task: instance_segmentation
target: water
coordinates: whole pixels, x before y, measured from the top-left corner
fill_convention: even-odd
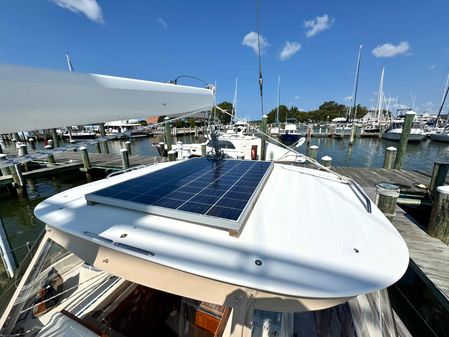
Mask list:
[[[29,198],[12,197],[4,190],[0,190],[0,213],[15,256],[16,261],[20,262],[27,252],[26,243],[34,240],[45,226],[33,216],[33,210],[36,205],[46,198],[56,193],[87,182],[85,175],[78,172],[60,175],[55,177],[36,179],[28,189]],[[352,147],[349,146],[349,138],[342,139],[328,138],[312,138],[310,145],[315,145],[319,146],[317,159],[328,154],[333,158],[332,162],[334,166],[369,167],[382,167],[385,149],[389,146],[398,146],[398,143],[372,138],[357,138]],[[449,144],[432,142],[428,140],[417,144],[409,144],[404,162],[403,168],[409,170],[419,170],[431,174],[435,159],[441,155],[449,155]],[[136,138],[131,140],[132,153],[153,156],[158,155],[157,150],[152,144],[162,141],[163,136],[147,138]],[[110,153],[119,153],[120,149],[124,147],[124,141],[115,140],[108,143]],[[193,136],[186,136],[178,139],[185,143],[199,142],[203,139],[197,139]],[[14,149],[14,143],[2,144],[4,148]],[[304,153],[308,153],[307,145],[303,145],[299,150]],[[95,146],[88,146],[88,152],[96,152]],[[43,142],[36,143],[38,149],[43,149]]]
[[[337,138],[328,137],[324,138],[312,138],[310,145],[315,145],[319,146],[317,159],[319,159],[325,155],[332,156],[332,166],[359,167],[382,167],[385,154],[385,149],[390,146],[398,147],[399,143],[377,138],[357,138],[352,146],[349,145],[349,138],[339,139]],[[449,144],[434,142],[427,140],[420,143],[410,143],[407,147],[407,151],[402,168],[406,170],[416,170],[425,172],[431,174],[436,157],[449,155]],[[299,150],[307,155],[307,148],[303,146]]]

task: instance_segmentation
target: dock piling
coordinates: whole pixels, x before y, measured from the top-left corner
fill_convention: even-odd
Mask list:
[[[384,160],[383,168],[388,169],[392,169],[393,167],[394,161],[396,156],[397,150],[395,147],[391,146],[389,147],[387,147],[386,150]]]
[[[50,130],[52,138],[54,144],[52,145],[55,147],[59,147],[59,142],[57,133],[55,128],[53,128]]]
[[[131,147],[131,143],[130,141],[126,141],[125,144],[125,146],[127,150],[129,155],[132,155]]]
[[[408,141],[412,126],[413,121],[416,115],[416,113],[412,111],[408,111],[405,115],[405,119],[404,121],[403,128],[400,140],[399,148],[397,153],[394,165],[394,169],[401,169],[404,157],[406,152],[407,146]]]
[[[164,141],[166,145],[167,143],[167,149],[171,149],[172,141],[172,137],[170,127],[169,117],[165,117],[164,119],[165,123],[164,128]]]
[[[24,156],[28,154],[27,144],[23,143],[19,145],[18,152],[18,156]]]
[[[86,147],[80,147],[79,150],[83,163],[84,168],[87,172],[88,171],[91,169],[91,165],[88,153]]]
[[[353,145],[355,139],[356,131],[355,124],[353,124],[351,130],[350,136],[349,145]],[[344,128],[345,127],[342,127],[342,131]]]
[[[1,144],[0,145],[0,154],[4,153],[3,152]]]
[[[8,166],[6,167],[2,167],[0,170],[1,174],[4,176],[6,176],[11,175],[9,167]],[[0,161],[6,161],[7,159],[7,154],[0,154]]]
[[[176,156],[177,152],[175,150],[171,150],[169,151],[168,152],[168,157],[169,161],[174,161],[176,160]]]
[[[437,158],[434,163],[434,166],[430,185],[429,189],[432,193],[436,193],[438,186],[441,186],[445,184],[446,178],[448,174],[449,168],[449,158],[445,157],[447,158]]]
[[[29,138],[28,141],[30,144],[30,146],[32,150],[36,150],[36,147],[34,138]]]
[[[328,156],[324,156],[321,158],[322,164],[323,166],[329,168],[331,167],[332,159],[332,157]]]
[[[267,131],[267,120],[268,116],[266,115],[265,114],[262,118],[261,129],[262,134],[261,137],[261,160],[265,161],[266,159],[266,147],[267,135],[266,137]]]
[[[206,143],[202,143],[201,146],[201,157],[206,157]]]
[[[101,154],[101,144],[99,143],[97,143],[95,144],[96,148],[96,152]]]
[[[128,169],[130,166],[129,160],[128,151],[126,148],[122,148],[120,151],[120,155],[122,164],[122,168],[124,169]]]
[[[319,147],[317,145],[313,145],[308,149],[310,150],[309,154],[310,152],[310,157],[314,159],[315,161],[317,158],[317,152]]]
[[[106,136],[105,129],[105,124],[103,123],[99,123],[100,136],[102,137]]]
[[[427,230],[428,234],[443,241],[445,244],[449,244],[449,184],[444,186],[439,186],[437,189],[437,194],[436,199],[432,208],[428,229]]]
[[[55,160],[54,156],[51,152],[49,155],[48,153],[47,160],[47,167],[55,166],[56,161]]]
[[[393,184],[387,183],[380,183],[376,185],[376,204],[381,211],[383,212],[386,217],[390,220],[396,215],[395,211],[397,199],[400,194],[400,190],[399,186]]]
[[[311,140],[312,134],[313,129],[311,125],[308,125],[307,127],[306,136],[306,140],[307,144],[309,144]]]

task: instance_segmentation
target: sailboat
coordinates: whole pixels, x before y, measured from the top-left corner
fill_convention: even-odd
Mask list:
[[[356,296],[388,287],[403,275],[410,261],[406,244],[393,226],[356,183],[325,168],[310,159],[320,170],[265,161],[219,160],[212,158],[196,158],[188,160],[161,163],[116,175],[59,193],[40,203],[35,210],[35,216],[46,224],[43,237],[33,250],[29,267],[20,271],[14,293],[0,320],[1,335],[29,334],[41,337],[60,336],[62,331],[74,331],[83,336],[138,336],[146,334],[161,336],[251,336],[266,312],[275,312],[282,329],[275,333],[282,337],[296,334],[294,312],[314,311],[334,306]],[[87,124],[110,119],[126,119],[143,108],[177,115],[211,108],[214,101],[213,88],[197,88],[98,75],[75,74],[0,65],[0,115],[10,121],[0,125],[0,133],[17,131],[18,121],[39,111],[58,109],[59,113],[56,121],[49,116],[27,122],[25,127],[33,129],[55,125]],[[70,98],[62,102],[57,99],[62,96]],[[91,91],[100,96],[92,100]]]
[[[445,142],[449,143],[449,118],[448,118],[442,130],[434,130],[430,134],[430,139],[433,141],[441,142]],[[449,73],[446,82],[444,93],[442,99],[437,117],[434,126],[436,127],[438,124],[439,118],[443,109],[449,90]]]
[[[381,124],[386,125],[386,121],[383,118],[383,104],[384,94],[383,90],[384,76],[384,71],[386,67],[382,66],[380,82],[378,91],[377,106],[377,119],[368,123],[363,125],[360,135],[362,137],[377,137],[379,136]]]

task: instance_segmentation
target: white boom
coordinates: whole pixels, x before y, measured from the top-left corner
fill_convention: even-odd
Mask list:
[[[0,134],[7,133],[103,122],[154,115],[181,115],[210,109],[213,105],[214,99],[214,89],[199,88],[134,79],[92,74],[87,74],[49,70],[0,64]]]

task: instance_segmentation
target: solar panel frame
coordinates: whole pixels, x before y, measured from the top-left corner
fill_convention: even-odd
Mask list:
[[[244,224],[260,194],[273,168],[273,163],[269,162],[236,160],[225,160],[216,163],[225,168],[226,163],[232,163],[224,173],[217,173],[220,167],[210,168],[211,161],[205,158],[194,158],[169,167],[154,171],[142,176],[130,179],[100,190],[85,195],[88,204],[102,204],[139,211],[147,213],[229,230],[239,232]],[[151,187],[144,193],[133,195],[131,191],[135,189],[141,189],[143,181],[149,183]],[[209,192],[208,187],[213,183],[215,188]],[[213,204],[205,204],[207,200],[214,200]],[[219,196],[215,195],[217,191],[224,191]],[[116,198],[122,194],[124,199]],[[123,186],[127,187],[130,190],[123,190]],[[232,206],[237,204],[241,207],[236,208]],[[180,179],[178,174],[186,176]],[[251,177],[244,176],[251,172]],[[211,205],[207,210],[205,205]],[[133,200],[128,200],[131,195]],[[199,170],[194,166],[200,166]],[[196,213],[192,210],[201,211]]]

